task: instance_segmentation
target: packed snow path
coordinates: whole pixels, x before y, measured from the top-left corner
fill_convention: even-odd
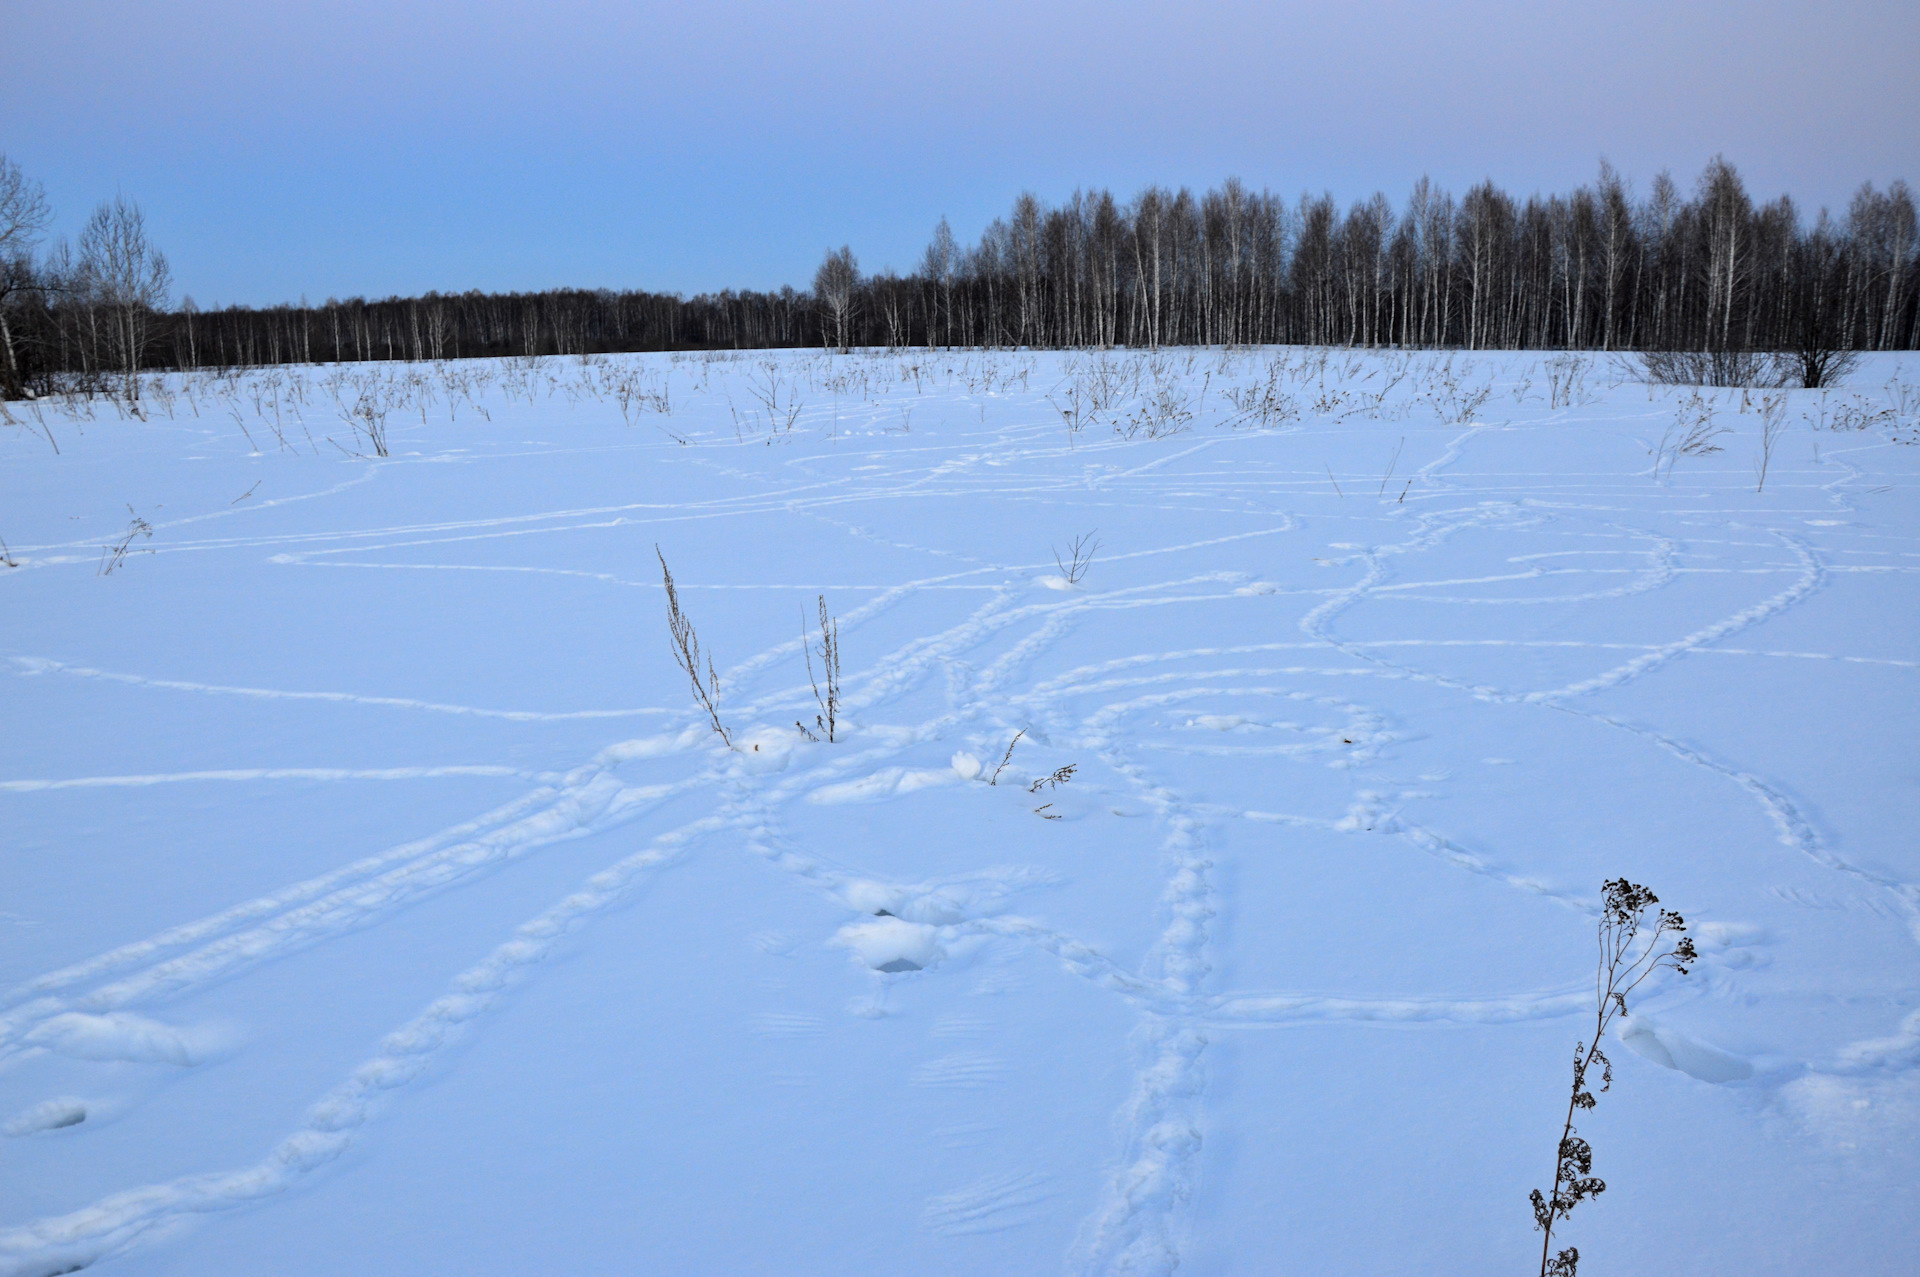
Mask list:
[[[1600,881],[1626,874],[1689,917],[1704,959],[1633,1006],[1612,1091],[1582,1125],[1610,1188],[1566,1229],[1592,1271],[1906,1272],[1920,1228],[1920,932],[1918,369],[1880,358],[1828,393],[1649,387],[1606,358],[1267,350],[1049,355],[951,352],[723,354],[296,369],[151,380],[140,398],[8,405],[0,506],[0,1102],[0,1274],[340,1272],[1242,1273],[1521,1272],[1537,1252],[1525,1194],[1545,1181],[1590,974]],[[671,656],[656,545],[718,676],[723,746]],[[826,742],[802,644],[824,594],[844,648],[842,719]]]

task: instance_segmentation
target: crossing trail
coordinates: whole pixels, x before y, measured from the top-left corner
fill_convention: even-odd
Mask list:
[[[146,409],[38,401],[63,450],[6,432],[0,614],[0,1273],[701,1271],[971,1273],[1519,1271],[1537,1245],[1524,1210],[1584,1006],[1601,881],[1646,881],[1695,925],[1695,973],[1648,986],[1623,1030],[1602,1158],[1612,1188],[1575,1240],[1610,1271],[1652,1271],[1681,1257],[1760,1272],[1894,1272],[1920,1236],[1920,881],[1911,736],[1920,702],[1920,457],[1909,421],[1835,433],[1818,392],[1785,391],[1791,425],[1755,492],[1762,419],[1737,391],[1702,391],[1731,432],[1720,455],[1652,456],[1684,393],[1590,359],[1575,403],[1546,400],[1540,356],[1215,348],[1161,355],[929,351],[653,355],[421,365],[379,455],[313,406],[370,369],[296,370],[321,446],[252,449],[245,378],[172,377]],[[656,547],[698,640],[710,716],[671,647]],[[608,397],[627,365],[677,387],[658,423]],[[1051,400],[1112,374],[1137,398],[1064,419]],[[1920,374],[1890,358],[1866,360],[1846,394],[1896,393]],[[1254,419],[1233,410],[1237,386],[1290,392],[1299,411]],[[98,564],[133,508],[154,534],[108,575]],[[794,399],[777,417],[745,410],[771,367]],[[845,660],[824,683],[821,618]]]

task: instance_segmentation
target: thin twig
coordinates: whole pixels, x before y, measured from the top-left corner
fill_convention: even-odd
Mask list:
[[[1384,496],[1384,490],[1394,471],[1397,466],[1397,461],[1405,442],[1404,435],[1397,446],[1380,486],[1379,496]]]
[[[1008,764],[1011,758],[1018,741],[1024,736],[1024,729],[1020,729],[1010,742],[1002,759],[989,781],[989,785],[997,785],[998,777]]]

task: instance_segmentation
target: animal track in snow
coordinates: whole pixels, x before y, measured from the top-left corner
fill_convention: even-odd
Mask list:
[[[930,1031],[933,1036],[947,1038],[974,1038],[989,1035],[993,1030],[992,1022],[983,1018],[961,1014],[949,1014],[941,1017],[935,1021]]]
[[[85,1101],[70,1097],[59,1097],[32,1106],[11,1118],[0,1128],[7,1135],[17,1137],[78,1126],[88,1118],[88,1110]]]
[[[927,1198],[921,1219],[930,1230],[949,1237],[994,1232],[1026,1225],[1043,1217],[1039,1208],[1058,1192],[1046,1176],[1031,1172],[1006,1172],[983,1179],[960,1190]]]
[[[818,1036],[826,1031],[826,1023],[821,1017],[799,1013],[772,1011],[759,1013],[752,1018],[752,1027],[757,1034],[767,1037],[805,1037]]]
[[[1620,1039],[1638,1054],[1664,1067],[1685,1073],[1698,1080],[1711,1083],[1726,1083],[1748,1079],[1754,1074],[1751,1064],[1737,1056],[1699,1042],[1676,1030],[1662,1026],[1643,1014],[1621,1018],[1618,1031]]]
[[[923,1063],[914,1070],[910,1080],[917,1086],[974,1090],[1000,1084],[1006,1080],[1008,1069],[1004,1059],[986,1054],[966,1053],[951,1055]]]
[[[94,1015],[68,1011],[44,1021],[22,1036],[25,1043],[79,1059],[167,1064],[184,1067],[203,1063],[226,1047],[233,1035],[215,1028],[181,1029],[128,1013]]]
[[[1118,1117],[1107,1181],[1073,1262],[1088,1271],[1171,1272],[1181,1261],[1186,1203],[1203,1188],[1208,1035],[1282,1023],[1502,1025],[1570,1016],[1587,996],[1571,988],[1430,1000],[1289,988],[1221,991],[1214,983],[1214,928],[1236,925],[1209,824],[1248,819],[1313,830],[1390,834],[1448,868],[1479,876],[1474,892],[1515,890],[1587,910],[1592,902],[1542,882],[1550,862],[1481,830],[1465,841],[1409,822],[1398,782],[1375,773],[1417,730],[1397,698],[1414,683],[1466,693],[1465,701],[1560,711],[1695,654],[1915,666],[1895,659],[1710,646],[1802,604],[1830,573],[1889,565],[1821,567],[1834,551],[1757,537],[1765,562],[1701,567],[1688,543],[1621,523],[1631,498],[1609,490],[1580,507],[1497,476],[1475,475],[1489,499],[1451,487],[1443,470],[1495,427],[1473,424],[1419,471],[1423,492],[1377,529],[1387,544],[1351,541],[1301,589],[1283,583],[1279,534],[1322,528],[1327,513],[1276,516],[1270,494],[1301,491],[1253,474],[1213,488],[1178,470],[1187,446],[1137,451],[1091,480],[1105,502],[1131,492],[1210,519],[1244,508],[1260,529],[1104,557],[1093,588],[1048,591],[1021,562],[992,563],[984,536],[969,571],[903,583],[846,584],[878,595],[842,618],[853,651],[859,623],[906,602],[965,600],[963,618],[930,628],[909,608],[893,616],[907,634],[848,673],[847,695],[860,727],[832,747],[802,747],[782,723],[809,700],[791,638],[748,656],[722,676],[748,758],[727,756],[702,727],[619,745],[571,772],[522,771],[542,788],[504,809],[29,982],[9,995],[0,1041],[19,1049],[110,1042],[168,1064],[165,1034],[133,1032],[126,1006],[203,988],[366,925],[552,840],[604,833],[679,798],[708,813],[682,828],[759,856],[820,913],[746,937],[762,953],[785,956],[771,1001],[814,1007],[821,944],[835,926],[858,988],[852,1014],[902,1017],[879,1031],[918,1032],[916,996],[988,997],[1069,980],[1138,1014],[1133,1087]],[[805,821],[864,821],[922,787],[953,786],[923,806],[992,801],[971,785],[1021,725],[1075,762],[1099,753],[1123,787],[1066,791],[1156,821],[1155,878],[1135,903],[1156,920],[1144,961],[1075,935],[1075,913],[1018,899],[1039,886],[1086,887],[1116,848],[1088,837],[1071,882],[1038,870],[903,869],[893,845],[826,842]],[[364,1123],[562,940],[686,844],[654,842],[638,862],[623,858],[516,931],[389,1037],[261,1163],[222,1175],[150,1186],[0,1234],[0,1265],[85,1263],[178,1216],[256,1200],[335,1158]],[[605,507],[203,544],[202,549],[297,547],[281,564],[561,581],[568,590],[656,585],[546,565],[376,563],[370,543],[480,545],[530,531],[583,533],[659,519],[820,513],[903,492],[1047,502],[1090,481],[1019,470],[1042,446],[1009,433],[996,448],[816,489],[797,483],[745,499]],[[1786,841],[1852,881],[1832,894],[1778,887],[1783,901],[1911,919],[1912,885],[1829,852],[1780,785],[1633,724],[1613,723],[1700,766],[1703,785],[1731,779],[1774,816]],[[1722,618],[1659,634],[1661,611],[1618,614],[1622,642],[1455,635],[1521,603],[1616,602],[1682,584],[1692,575],[1733,598]],[[16,662],[16,670],[200,695],[387,708],[534,724],[651,713],[685,727],[685,710],[494,711],[434,701],[172,682]],[[1053,1180],[1011,1170],[926,1199],[921,1222],[940,1238],[1001,1230],[1060,1211]],[[1332,795],[1241,798],[1281,812],[1206,806],[1182,788],[1197,766],[1288,773],[1301,764],[1349,769]],[[1867,1081],[1920,1065],[1920,1016],[1837,1051],[1807,1080],[1855,1103]],[[964,1093],[1021,1077],[1018,1063],[961,1051],[910,1068],[909,1084]],[[1765,963],[1774,943],[1727,923],[1699,926],[1703,963],[1730,979]],[[1628,1046],[1693,1076],[1735,1068],[1683,1033],[1647,1019]],[[1489,573],[1440,553],[1486,531],[1549,547]],[[1294,642],[1204,646],[1211,618],[1230,609],[1272,630],[1307,612]],[[775,1009],[732,1019],[732,1031],[797,1040],[835,1031],[828,1017]],[[1337,636],[1365,605],[1393,619],[1444,606],[1447,620],[1406,636]],[[628,784],[613,769],[672,754],[698,758],[701,775],[676,787]],[[996,1021],[952,1012],[925,1026],[932,1050],[992,1043]],[[1243,541],[1250,572],[1195,571],[1190,556],[1155,579],[1152,558]],[[71,778],[59,787],[292,777],[296,772],[156,772],[149,776]],[[1526,687],[1437,673],[1420,663],[1457,657],[1490,669],[1549,669]],[[928,1132],[954,1148],[997,1142],[999,1128],[980,1122]],[[1606,549],[1561,550],[1572,518],[1603,525]],[[1186,649],[1137,651],[1155,616]],[[781,1086],[817,1087],[819,1076],[791,1068],[762,1073]],[[842,524],[850,532],[916,553],[955,554]],[[773,591],[800,585],[715,582],[695,588]],[[1369,536],[1345,502],[1337,535]]]

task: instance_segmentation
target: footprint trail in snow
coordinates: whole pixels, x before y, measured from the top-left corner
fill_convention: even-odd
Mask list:
[[[1604,1164],[1650,1198],[1618,1259],[1806,1245],[1864,1272],[1914,1239],[1901,1211],[1920,1139],[1920,870],[1906,837],[1920,802],[1901,768],[1920,691],[1910,624],[1920,557],[1915,451],[1879,434],[1794,435],[1758,494],[1737,451],[1759,429],[1734,392],[1716,392],[1730,454],[1652,467],[1646,452],[1675,396],[1591,368],[1579,404],[1552,407],[1530,390],[1535,357],[1214,350],[1168,357],[938,352],[674,356],[474,365],[481,421],[428,396],[385,460],[252,452],[207,412],[91,426],[58,460],[11,438],[0,688],[14,732],[0,765],[9,879],[0,939],[0,1277],[102,1271],[599,1268],[1126,1273],[1352,1270],[1525,1260],[1525,1192],[1584,1005],[1598,883],[1624,872],[1696,921],[1699,971],[1649,990],[1623,1031]],[[1103,376],[1100,359],[1136,368],[1142,388],[1207,385],[1207,410],[1144,432],[1122,412],[1069,434],[1047,396]],[[1414,1128],[1445,1169],[1400,1223],[1355,1240],[1353,1186],[1391,1181]],[[668,652],[657,544],[718,677],[723,747]],[[1752,1200],[1804,1204],[1707,1224],[1664,1200],[1734,1146]],[[134,491],[158,507],[151,555],[96,576],[103,522]],[[674,380],[670,437],[631,425],[607,389],[624,366]],[[1222,396],[1275,379],[1334,407],[1249,431]],[[816,633],[816,596],[837,616],[845,665],[829,743]],[[771,368],[806,402],[791,425],[741,415]],[[1491,391],[1474,420],[1449,420],[1434,387],[1470,381]],[[1095,528],[1101,549],[1072,585],[1053,552]],[[385,1241],[345,1223],[392,1207],[414,1222]],[[171,399],[248,399],[230,383],[195,381]],[[239,478],[276,498],[224,511]]]

